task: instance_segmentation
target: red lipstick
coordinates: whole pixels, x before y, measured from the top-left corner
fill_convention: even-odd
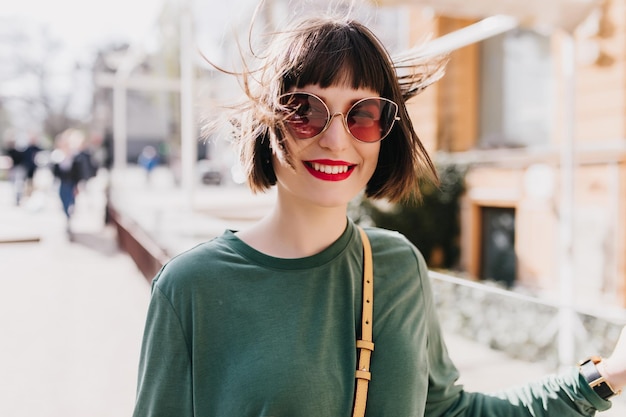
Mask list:
[[[352,173],[356,165],[343,161],[321,159],[319,160],[304,161],[304,166],[311,175],[321,180],[328,181],[341,181],[347,179]]]

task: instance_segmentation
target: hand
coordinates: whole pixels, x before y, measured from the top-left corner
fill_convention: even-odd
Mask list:
[[[616,393],[626,386],[626,327],[624,327],[621,332],[619,339],[611,355],[599,364],[599,371]]]

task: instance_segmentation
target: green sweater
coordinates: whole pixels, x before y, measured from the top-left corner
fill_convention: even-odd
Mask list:
[[[356,352],[355,341],[360,326],[362,261],[361,239],[353,222],[348,220],[348,227],[339,239],[321,253],[301,259],[279,259],[262,254],[245,244],[229,231],[172,259],[154,278],[141,355],[135,417],[326,417],[349,417],[351,413],[355,381]],[[465,392],[457,383],[458,373],[448,356],[436,314],[425,262],[417,249],[400,234],[376,228],[367,228],[374,259],[374,350],[371,365],[372,378],[367,401],[367,416],[411,417],[416,416],[591,416],[611,405],[595,394],[573,368],[568,374],[550,376],[533,384],[492,395]]]

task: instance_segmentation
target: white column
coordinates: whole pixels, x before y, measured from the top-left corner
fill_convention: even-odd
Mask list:
[[[196,168],[198,135],[194,109],[194,71],[193,54],[192,54],[194,42],[193,21],[191,10],[191,2],[187,0],[182,5],[180,21],[180,57],[181,91],[180,95],[181,111],[181,184],[186,201],[191,207],[196,181],[195,174]]]
[[[113,92],[113,103],[114,107],[113,112],[114,168],[119,170],[127,167],[127,151],[128,135],[127,128],[128,124],[127,109],[127,101],[128,81],[134,67],[143,59],[144,55],[141,47],[137,44],[133,44],[128,49],[112,80]]]
[[[575,286],[573,262],[574,198],[574,134],[575,112],[575,41],[571,33],[566,33],[562,44],[563,108],[563,134],[560,157],[560,206],[559,210],[560,260],[559,264],[560,300],[558,343],[559,365],[564,368],[575,364],[575,319],[573,306],[575,293]]]

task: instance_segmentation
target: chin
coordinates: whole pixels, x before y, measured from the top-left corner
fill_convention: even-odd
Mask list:
[[[333,193],[333,195],[327,195],[309,196],[310,200],[320,207],[329,208],[340,208],[338,207],[346,208],[350,201],[356,197],[360,192],[344,192],[342,193]]]

